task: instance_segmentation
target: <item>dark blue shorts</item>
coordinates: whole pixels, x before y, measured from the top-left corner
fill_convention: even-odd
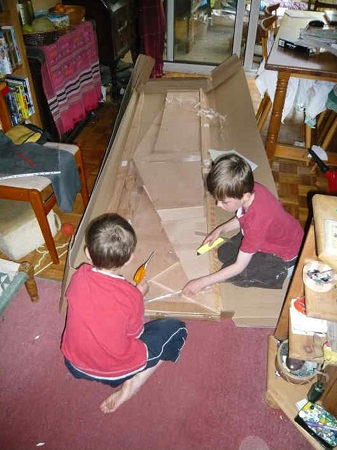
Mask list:
[[[118,386],[142,371],[155,366],[160,360],[176,362],[179,358],[181,350],[185,343],[187,336],[187,331],[185,323],[176,319],[169,318],[150,321],[144,324],[144,330],[139,339],[143,341],[147,347],[148,353],[148,357],[146,365],[143,369],[138,372],[122,378],[112,380],[108,379],[96,378],[80,371],[69,361],[65,358],[65,365],[74,377],[93,381],[97,381],[114,387]]]

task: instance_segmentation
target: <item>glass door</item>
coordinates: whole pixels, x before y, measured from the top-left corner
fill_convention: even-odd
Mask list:
[[[166,0],[167,31],[166,61],[177,65],[177,71],[179,65],[201,65],[213,67],[220,64],[232,54],[237,54],[242,60],[247,71],[251,65],[253,56],[260,0]]]

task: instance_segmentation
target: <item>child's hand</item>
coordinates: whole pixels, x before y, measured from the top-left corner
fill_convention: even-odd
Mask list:
[[[145,296],[149,290],[149,285],[146,279],[146,277],[145,277],[135,286],[139,289],[143,296]]]
[[[183,295],[194,295],[209,285],[205,283],[205,279],[203,276],[202,278],[198,278],[190,281],[185,285],[182,291]]]
[[[208,242],[211,246],[216,239],[220,237],[222,229],[223,228],[216,227],[212,232],[207,235],[203,242],[203,244],[206,244]]]

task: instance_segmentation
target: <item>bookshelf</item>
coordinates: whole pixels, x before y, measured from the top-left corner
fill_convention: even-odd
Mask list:
[[[9,25],[15,26],[14,27],[19,49],[22,60],[22,64],[13,71],[13,75],[24,77],[28,77],[31,93],[35,111],[29,118],[29,122],[41,127],[42,127],[42,122],[32,79],[29,66],[22,34],[21,29],[21,25],[16,7],[16,1],[12,0],[3,0],[4,8],[4,12],[0,12],[0,26]],[[0,119],[4,131],[7,131],[8,127],[8,114],[6,104],[2,96],[0,96]]]
[[[318,258],[316,249],[315,222],[313,222],[309,229],[302,249],[296,269],[285,300],[278,322],[274,335],[269,337],[268,346],[267,390],[265,399],[268,405],[274,408],[280,408],[294,424],[299,431],[304,435],[315,449],[323,449],[322,445],[293,421],[298,412],[296,405],[297,402],[305,398],[313,382],[317,381],[316,378],[307,384],[292,384],[276,374],[275,358],[276,358],[278,339],[283,340],[289,338],[291,333],[289,326],[289,308],[292,299],[304,296],[304,287],[302,274],[303,268],[307,261],[312,259],[317,260]],[[319,402],[332,414],[336,416],[337,410],[337,366],[328,366],[326,370],[328,374],[327,382],[325,391]],[[336,204],[335,211],[337,207],[337,198]]]

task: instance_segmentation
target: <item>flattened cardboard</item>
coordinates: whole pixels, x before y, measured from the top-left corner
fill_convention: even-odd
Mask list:
[[[254,173],[255,180],[266,186],[276,197],[278,195],[260,135],[257,131],[250,95],[244,72],[236,64],[230,65],[228,59],[224,64],[218,67],[211,75],[213,84],[217,84],[216,89],[208,91],[205,96],[206,103],[205,107],[217,112],[219,116],[209,119],[204,119],[204,125],[209,124],[201,129],[208,135],[205,139],[209,148],[221,150],[229,150],[234,149],[258,165]],[[286,280],[282,289],[239,288],[229,283],[220,284],[223,311],[234,310],[235,312],[233,319],[237,326],[266,327],[274,327],[277,322],[285,296],[289,280]],[[208,223],[210,231],[218,224],[229,220],[232,216],[219,208],[214,208],[214,200],[207,195],[207,210],[214,209],[214,213],[209,215]],[[210,159],[207,151],[204,155],[205,160]],[[221,78],[226,80],[221,83]]]
[[[138,237],[138,242],[134,260],[123,271],[129,280],[139,265],[145,261],[151,251],[155,250],[155,255],[148,267],[147,275],[151,288],[148,298],[181,289],[188,279],[203,268],[208,269],[205,274],[218,269],[216,253],[212,251],[205,255],[197,257],[195,251],[202,241],[203,237],[199,241],[191,234],[207,227],[209,231],[217,224],[224,220],[215,209],[214,201],[204,190],[203,179],[209,167],[208,148],[223,150],[235,149],[259,165],[255,172],[257,180],[265,185],[275,194],[276,190],[261,138],[257,129],[245,75],[237,57],[232,57],[214,71],[208,80],[204,78],[188,80],[151,80],[146,82],[143,73],[149,74],[154,60],[142,55],[138,60],[115,128],[90,200],[69,252],[63,285],[63,294],[75,269],[85,261],[83,249],[85,228],[91,220],[106,211],[116,211],[132,222]],[[146,313],[151,316],[173,315],[185,317],[216,318],[229,317],[235,311],[234,322],[243,326],[275,326],[284,297],[284,291],[239,288],[226,283],[220,287],[216,286],[191,298],[180,295],[146,304]],[[184,133],[181,117],[188,115],[188,132]],[[192,99],[193,109],[177,111],[188,104],[188,99]],[[205,211],[204,221],[195,211]],[[64,295],[61,300],[61,310],[66,306]],[[193,104],[199,96],[200,105]],[[224,299],[221,303],[220,288]],[[187,236],[179,240],[179,234]],[[170,151],[171,142],[175,151]],[[186,263],[192,270],[186,270]]]
[[[305,361],[311,361],[315,362],[319,364],[324,362],[323,351],[323,345],[326,340],[326,336],[317,334],[313,335],[304,335],[292,333],[291,318],[289,314],[289,335],[288,339],[289,349],[289,357]]]
[[[326,239],[325,226],[326,220],[330,220],[337,221],[337,200],[336,196],[333,196],[317,194],[314,195],[312,200],[314,221],[315,223],[315,234],[318,258],[328,264],[333,269],[337,270],[337,259],[336,255],[331,255],[326,249]]]
[[[305,285],[305,299],[307,315],[311,317],[333,321],[337,322],[337,292],[336,288],[332,288],[329,292],[320,292],[314,291]]]
[[[165,99],[165,105],[159,134],[155,146],[155,151],[181,154],[187,152],[187,155],[200,154],[200,130],[199,119],[196,112],[200,102],[198,90],[190,92],[168,92]],[[172,134],[171,129],[172,123],[176,132]],[[179,121],[175,120],[179,116]]]

